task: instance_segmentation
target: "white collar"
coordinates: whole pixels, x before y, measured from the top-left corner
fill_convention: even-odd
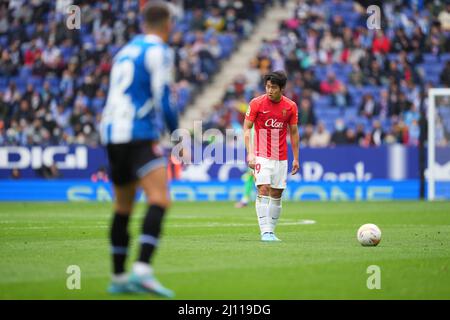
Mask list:
[[[144,38],[147,42],[151,42],[164,43],[164,42],[160,36],[153,34],[146,34],[144,37]]]

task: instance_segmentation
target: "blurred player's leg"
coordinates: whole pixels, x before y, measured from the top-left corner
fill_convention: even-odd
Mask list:
[[[151,266],[151,260],[158,245],[160,238],[164,216],[170,204],[168,192],[166,167],[159,167],[150,172],[141,179],[141,185],[147,197],[148,205],[147,211],[142,226],[142,233],[140,237],[140,252],[138,260],[133,267],[133,272],[130,278],[130,282],[148,292],[154,293],[166,297],[174,297],[173,292],[163,287],[157,280],[153,274],[153,270]]]
[[[247,206],[250,200],[252,193],[254,182],[252,170],[248,170],[243,176],[244,184],[244,190],[242,198],[235,206],[237,208],[241,208]]]
[[[128,225],[130,216],[133,208],[133,203],[136,190],[136,185],[134,182],[123,186],[114,186],[115,197],[114,212],[110,232],[110,237],[112,254],[113,270],[112,282],[109,289],[110,293],[124,293],[129,291],[127,282],[128,278],[125,272],[125,263],[127,258],[129,241]]]

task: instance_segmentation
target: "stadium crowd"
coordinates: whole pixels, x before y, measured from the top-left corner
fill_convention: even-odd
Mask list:
[[[113,57],[126,42],[140,32],[139,9],[145,4],[146,0],[105,1],[73,0],[31,0],[13,0],[0,3],[0,145],[18,145],[85,144],[94,146],[99,144],[98,127],[101,111],[104,106],[108,91],[109,73]],[[218,71],[223,61],[229,57],[240,41],[250,34],[253,26],[267,4],[261,0],[234,1],[230,0],[216,1],[171,0],[176,21],[170,41],[175,53],[175,82],[173,93],[176,106],[182,113],[191,100]],[[67,23],[69,5],[76,5],[80,10],[80,28],[69,29]]]
[[[378,146],[383,144],[396,143],[407,145],[418,145],[421,131],[421,113],[426,114],[427,92],[430,87],[449,87],[450,63],[450,5],[440,1],[429,2],[421,1],[393,1],[383,3],[381,29],[369,30],[366,24],[368,18],[366,8],[353,1],[298,0],[292,17],[282,21],[277,38],[264,41],[257,56],[250,63],[248,69],[231,83],[221,103],[213,107],[214,111],[205,127],[215,127],[224,130],[231,127],[239,129],[244,117],[248,101],[264,92],[261,76],[270,70],[286,70],[289,78],[285,95],[296,102],[299,108],[299,120],[301,136],[301,145],[315,147],[342,145]],[[442,111],[437,118],[436,140],[438,145],[447,145],[450,128],[450,113]],[[448,110],[450,102],[448,97],[438,101],[438,106]]]
[[[316,147],[345,144],[372,146],[396,142],[408,145],[419,144],[421,116],[425,110],[428,88],[438,86],[450,87],[450,5],[438,0],[434,2],[397,0],[382,4],[382,29],[368,30],[366,23],[368,17],[364,7],[356,1],[336,0],[298,0],[292,15],[280,24],[279,35],[262,43],[258,56],[251,61],[248,69],[230,85],[221,103],[214,107],[205,127],[241,129],[244,113],[251,98],[263,92],[262,75],[270,70],[286,69],[289,79],[285,94],[298,103],[301,145]],[[139,0],[114,1],[62,0],[14,0],[0,5],[0,145],[99,144],[98,125],[107,94],[112,59],[123,44],[139,32],[138,11],[145,1]],[[175,51],[176,72],[173,93],[177,108],[183,112],[191,100],[214,76],[242,39],[250,35],[255,24],[271,1],[255,0],[237,1],[227,0],[217,1],[171,0],[178,19],[170,41]],[[436,136],[438,145],[447,145],[450,128],[450,112],[438,116]],[[72,4],[77,5],[81,13],[81,28],[70,30],[66,27],[67,7]],[[450,104],[447,98],[442,104]]]

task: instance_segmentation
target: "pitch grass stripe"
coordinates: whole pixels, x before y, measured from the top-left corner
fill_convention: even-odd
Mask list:
[[[208,223],[184,224],[168,224],[168,227],[183,228],[187,227],[192,228],[209,228],[232,227],[243,227],[254,226],[256,223],[229,223],[213,222]],[[1,230],[47,230],[60,229],[59,226],[23,226],[19,227],[2,227]],[[277,225],[283,225],[287,226],[294,225],[309,225],[316,224],[316,220],[301,220],[297,221],[293,221],[281,222]],[[85,226],[71,226],[69,227],[60,225],[66,229],[101,229],[108,228],[110,225],[99,225],[93,226],[89,225]]]
[[[190,267],[182,266],[160,266],[155,274],[159,275],[186,274],[190,275],[193,273],[218,272],[236,270],[241,271],[245,270],[250,271],[259,271],[262,267],[272,270],[278,270],[302,268],[306,266],[311,266],[336,262],[335,261],[334,257],[323,257],[313,261],[303,260],[301,265],[284,263],[283,265],[274,265],[268,266],[264,263],[242,266],[236,266],[232,264],[220,265],[207,265]],[[66,278],[55,273],[53,274],[42,274],[37,278],[28,278],[27,281],[11,277],[0,280],[0,284],[37,283],[60,280],[62,284],[66,282]],[[83,279],[109,279],[109,274],[103,270],[99,271],[96,270],[83,273]],[[356,259],[353,257],[340,258],[340,263],[346,264],[351,263],[356,263],[370,261],[371,257],[359,257]],[[387,259],[383,259],[383,263],[386,263],[394,261],[409,261],[414,259],[411,254],[400,254],[402,255]],[[262,243],[258,240],[256,240],[261,246],[268,247],[279,247],[282,243]],[[445,254],[432,254],[431,259],[440,259],[445,260],[449,257]],[[429,255],[425,258],[422,259],[430,259]]]

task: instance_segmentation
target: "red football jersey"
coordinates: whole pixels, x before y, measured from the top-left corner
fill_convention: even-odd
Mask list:
[[[283,95],[279,102],[273,102],[265,94],[255,98],[250,102],[245,119],[254,122],[255,130],[255,155],[269,159],[278,160],[287,160],[287,143],[286,138],[288,125],[297,125],[298,121],[298,109],[296,103],[284,96]]]

